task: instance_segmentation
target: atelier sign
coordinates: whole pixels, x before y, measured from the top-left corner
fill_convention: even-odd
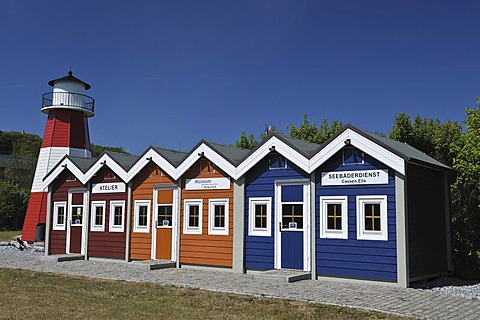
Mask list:
[[[188,190],[215,189],[230,189],[230,179],[228,178],[208,178],[204,179],[186,179],[185,189]]]
[[[126,188],[126,187],[125,183],[102,183],[92,184],[92,193],[116,193],[125,192]]]
[[[342,171],[326,172],[322,172],[321,182],[323,186],[344,185],[360,185],[383,184],[388,184],[388,169],[383,169],[381,170],[372,170],[350,171]]]

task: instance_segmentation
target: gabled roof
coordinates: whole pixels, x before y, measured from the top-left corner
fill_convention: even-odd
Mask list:
[[[322,146],[319,144],[310,142],[302,140],[297,138],[291,137],[275,132],[272,133],[272,134],[290,146],[298,152],[305,156],[307,158],[311,158],[316,150],[317,150]]]
[[[220,144],[212,142],[204,141],[204,143],[217,152],[225,157],[228,161],[234,165],[236,165],[242,161],[250,152],[252,150],[237,147],[228,145]]]
[[[157,153],[161,155],[174,166],[177,167],[187,155],[187,152],[156,147],[152,147]]]
[[[78,169],[82,171],[84,174],[97,160],[97,158],[89,158],[74,156],[67,156],[69,155],[65,156],[74,164],[76,165]],[[60,160],[59,164],[61,162]],[[53,170],[54,169],[50,170],[53,171]]]
[[[128,171],[138,159],[138,156],[129,154],[121,153],[111,151],[107,151],[104,153],[109,156],[115,161],[126,171]]]

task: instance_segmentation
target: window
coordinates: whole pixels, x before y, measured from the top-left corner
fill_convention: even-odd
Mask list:
[[[224,235],[228,235],[229,231],[229,203],[228,199],[209,199],[209,234]]]
[[[105,221],[105,205],[106,205],[105,201],[92,201],[91,208],[91,230],[94,231],[104,231]]]
[[[303,229],[303,204],[294,204],[282,203],[282,229]]]
[[[325,238],[348,239],[348,201],[347,196],[323,196],[319,198],[320,204],[320,238]]]
[[[111,201],[110,204],[110,210],[109,231],[112,232],[124,232],[124,223],[125,201]]]
[[[363,164],[364,162],[364,153],[360,150],[353,147],[346,147],[342,149],[343,163],[344,165],[348,165]]]
[[[157,226],[172,226],[172,219],[173,205],[158,205],[157,210]]]
[[[149,232],[150,210],[150,201],[148,200],[137,200],[135,201],[134,212],[134,232],[142,232],[147,233]]]
[[[249,236],[271,236],[271,200],[270,196],[265,198],[249,198]]]
[[[387,196],[357,196],[356,203],[357,201],[357,238],[367,240],[388,240],[387,202]]]
[[[83,205],[73,205],[71,206],[72,212],[72,220],[71,225],[74,226],[79,226],[83,225]]]
[[[283,156],[278,153],[274,152],[276,153],[270,153],[269,156],[268,161],[269,159],[269,169],[286,169],[287,167],[287,159]]]
[[[184,200],[184,233],[189,234],[202,234],[202,200]]]
[[[66,212],[66,202],[54,202],[54,211],[53,226],[53,230],[65,230]]]

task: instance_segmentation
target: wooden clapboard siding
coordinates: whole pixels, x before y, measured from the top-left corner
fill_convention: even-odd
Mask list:
[[[88,125],[86,115],[80,111],[61,109],[57,109],[51,110],[49,112],[42,142],[42,148],[51,147],[66,147],[84,149],[90,149],[88,131],[85,133],[88,129]]]
[[[121,259],[125,259],[126,237],[126,231],[122,232],[109,232],[110,220],[110,205],[111,201],[125,201],[124,214],[124,230],[126,230],[127,208],[128,195],[127,191],[119,193],[90,193],[90,214],[89,233],[87,249],[88,256],[95,257]],[[91,203],[94,201],[105,201],[105,222],[104,231],[95,231],[91,230],[91,222],[94,218]],[[99,183],[123,183],[110,168],[105,166],[98,171],[91,181],[92,184]]]
[[[274,249],[275,221],[275,181],[294,179],[309,179],[310,176],[292,163],[287,160],[287,168],[283,169],[269,169],[269,161],[267,156],[248,172],[246,176],[245,193],[245,265],[247,269],[258,270],[269,270],[274,268],[274,259],[275,253]],[[271,236],[253,236],[249,235],[249,199],[252,197],[267,197],[271,198]]]
[[[316,256],[317,274],[321,276],[346,277],[352,278],[378,280],[395,282],[397,278],[396,229],[395,182],[394,171],[365,153],[365,164],[344,165],[341,150],[316,171],[316,184],[315,203],[316,225],[315,229],[316,243]],[[388,241],[372,240],[357,240],[357,216],[356,195],[387,195]],[[330,239],[320,238],[320,205],[319,196],[348,196],[348,239]],[[388,169],[389,177],[388,184],[380,185],[321,186],[321,172],[340,171],[369,170]]]
[[[180,209],[181,223],[180,248],[180,263],[187,264],[203,265],[225,267],[232,267],[233,251],[233,184],[231,180],[230,185],[230,189],[226,190],[202,189],[204,190],[185,190],[185,187],[182,188],[181,211]],[[210,199],[228,199],[229,216],[228,235],[208,235],[208,208]],[[203,200],[202,211],[202,234],[184,234],[184,199],[199,199]],[[185,186],[186,179],[203,178],[220,178],[229,176],[217,169],[213,172],[206,173],[208,167],[212,168],[212,164],[203,157],[189,169],[182,178],[182,186]]]
[[[152,236],[151,229],[154,218],[153,220],[152,214],[154,209],[153,197],[154,195],[153,191],[155,186],[176,184],[174,183],[176,182],[165,173],[155,164],[151,163],[144,168],[133,180],[133,197],[131,205],[132,214],[131,225],[130,259],[135,260],[151,260],[152,240]],[[150,225],[147,233],[134,232],[134,223],[135,201],[138,200],[150,200]]]
[[[68,194],[70,189],[76,189],[85,188],[85,186],[75,179],[75,180],[72,179],[72,175],[68,170],[64,170],[59,176],[53,183],[52,194],[52,204],[50,210],[51,221],[50,226],[49,254],[66,254],[66,230],[53,230],[54,219],[53,212],[54,208],[53,204],[56,202],[66,202],[67,204],[65,220],[66,229],[68,226],[68,218],[67,213],[68,209]]]

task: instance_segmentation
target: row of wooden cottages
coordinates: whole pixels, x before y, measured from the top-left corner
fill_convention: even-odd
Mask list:
[[[450,168],[408,145],[363,131],[349,124],[321,146],[271,132],[253,151],[202,141],[188,153],[151,147],[140,157],[108,152],[96,159],[66,156],[44,177],[44,184],[49,187],[45,245],[47,255],[80,253],[89,258],[106,258],[127,260],[172,260],[178,267],[193,265],[226,268],[238,273],[256,270],[295,269],[310,272],[313,279],[333,278],[380,281],[405,287],[414,281],[447,273],[452,270],[450,236],[449,195]]]

